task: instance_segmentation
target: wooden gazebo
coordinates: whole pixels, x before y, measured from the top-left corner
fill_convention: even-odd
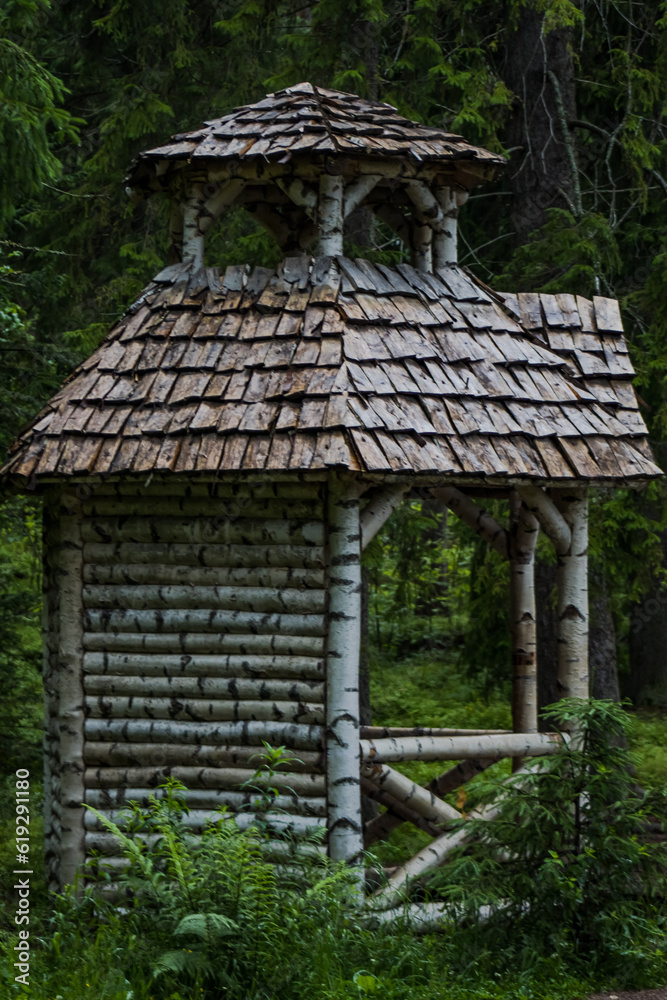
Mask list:
[[[537,732],[533,555],[539,527],[551,538],[558,556],[558,684],[563,695],[587,697],[587,490],[590,485],[640,485],[658,475],[638,410],[617,302],[608,298],[494,293],[456,263],[456,216],[470,189],[502,168],[502,159],[455,136],[405,120],[391,107],[302,83],[140,155],[127,182],[136,199],[164,190],[172,203],[170,262],[16,442],[2,474],[6,489],[37,490],[44,498],[46,754],[46,838],[51,884],[71,882],[85,857],[99,851],[117,865],[118,845],[85,804],[116,818],[128,800],[144,801],[168,773],[183,780],[195,832],[224,804],[250,823],[252,796],[239,787],[252,775],[263,740],[287,748],[299,761],[274,780],[284,789],[268,819],[277,831],[323,826],[330,856],[355,861],[364,846],[360,783],[393,811],[436,833],[433,844],[395,874],[389,891],[438,862],[464,831],[446,831],[458,814],[439,795],[476,772],[476,761],[549,753],[560,737]],[[514,734],[359,728],[358,686],[362,550],[401,500],[413,489],[431,491],[511,562]],[[228,209],[240,204],[273,233],[286,255],[278,269],[204,266],[205,230]],[[412,252],[412,263],[391,268],[343,256],[343,219],[362,205],[395,230]],[[456,775],[419,789],[388,765],[406,759],[463,761]],[[511,522],[504,529],[479,506],[485,495],[510,498]]]

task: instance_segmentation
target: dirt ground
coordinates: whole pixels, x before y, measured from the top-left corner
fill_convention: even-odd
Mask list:
[[[588,1000],[667,1000],[667,987],[662,989],[651,990],[636,992],[598,993],[589,997]]]

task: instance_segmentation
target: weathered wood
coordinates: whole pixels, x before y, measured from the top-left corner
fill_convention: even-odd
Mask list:
[[[361,598],[359,503],[356,483],[331,475],[329,482],[329,548],[330,560],[328,645],[327,650],[326,764],[327,768],[329,851],[333,860],[357,861],[363,849],[360,788],[359,723],[359,674]]]
[[[571,530],[565,519],[552,500],[540,486],[517,486],[517,491],[527,507],[537,519],[545,533],[552,541],[557,553],[564,553],[569,550],[571,542]]]
[[[370,740],[360,740],[362,762],[379,763],[413,760],[454,760],[473,757],[498,760],[510,756],[539,756],[558,752],[562,744],[562,737],[558,734],[538,733],[467,737],[428,737]]]
[[[197,698],[202,699],[207,697],[235,702],[247,699],[251,701],[262,700],[282,702],[324,703],[324,682],[309,681],[250,679],[241,677],[213,678],[202,676],[188,678],[178,677],[143,677],[135,675],[114,676],[107,674],[87,674],[84,678],[84,688],[86,695],[101,695],[105,699],[112,695],[127,695],[136,698]]]
[[[283,635],[324,636],[325,625],[323,616],[314,614],[266,614],[241,611],[207,611],[171,609],[163,611],[119,610],[101,610],[86,608],[84,622],[86,632],[111,632],[144,633],[156,635],[162,633],[184,633],[195,631],[202,633],[251,633],[271,636]]]
[[[376,491],[369,497],[369,501],[360,514],[361,547],[362,551],[365,549],[402,501],[409,488],[406,484],[394,487],[382,488]]]
[[[319,657],[324,653],[324,639],[317,636],[294,636],[270,634],[262,635],[235,633],[168,633],[157,635],[108,630],[108,632],[85,632],[83,638],[84,650],[110,652],[139,652],[156,653],[160,652],[190,654],[200,653],[209,654],[283,654],[294,656]]]
[[[78,870],[84,859],[82,800],[84,796],[83,755],[84,697],[82,679],[83,653],[82,640],[83,616],[82,591],[83,545],[81,531],[81,517],[76,514],[62,514],[60,520],[61,545],[60,543],[58,666],[60,676],[58,714],[59,738],[61,824],[62,830],[60,841],[60,881],[62,885],[74,883]]]
[[[471,499],[454,487],[431,489],[434,497],[443,503],[465,523],[475,531],[483,538],[504,558],[508,558],[509,554],[507,532],[489,515],[484,511]]]
[[[343,252],[343,179],[341,175],[323,173],[320,175],[319,186],[318,215],[319,231],[319,253],[323,256],[341,256]]]
[[[89,674],[102,674],[107,677],[122,676],[190,678],[235,678],[242,677],[262,679],[287,683],[287,679],[318,681],[324,677],[324,660],[313,657],[269,656],[251,655],[245,656],[223,655],[173,655],[165,654],[145,655],[134,653],[85,652],[84,657],[84,673]]]
[[[420,786],[396,770],[384,764],[375,766],[365,767],[363,771],[364,776],[376,784],[386,793],[412,809],[433,824],[440,825],[461,819],[461,814],[431,792]]]
[[[255,787],[269,785],[291,795],[316,796],[325,796],[326,789],[324,777],[317,774],[280,771],[270,774],[257,774],[253,768],[223,768],[176,766],[166,766],[158,767],[87,767],[85,773],[85,789],[106,789],[117,790],[129,787],[150,788],[154,789],[169,778],[179,780],[189,789],[201,788],[235,790],[250,781]],[[263,759],[262,753],[254,751],[255,762],[258,768]]]
[[[589,619],[588,600],[588,498],[586,489],[564,490],[557,494],[558,506],[571,531],[571,544],[567,553],[558,553],[557,577],[558,593],[558,687],[562,697],[573,697],[585,699],[589,697],[588,645],[588,623]]]
[[[510,559],[510,622],[512,645],[512,716],[514,732],[526,734],[538,732],[536,607],[534,569],[535,549],[539,532],[538,521],[522,502],[519,494],[514,493],[511,500]]]
[[[286,746],[296,750],[321,750],[323,746],[323,730],[321,726],[272,721],[206,722],[195,721],[191,722],[135,719],[86,719],[85,726],[85,740],[113,742],[146,743],[216,744],[225,745],[233,744],[257,746],[267,742],[275,746]]]
[[[216,768],[258,767],[264,758],[261,742],[257,739],[254,745],[241,746],[192,742],[122,742],[122,733],[118,742],[98,742],[96,737],[87,739],[84,750],[86,767],[98,766],[111,768],[121,766],[167,768],[181,767]],[[324,760],[322,752],[299,748],[295,750],[289,750],[289,771],[320,774],[324,769]]]
[[[274,720],[280,722],[293,722],[308,725],[321,725],[324,721],[324,711],[321,705],[293,702],[252,701],[248,699],[238,701],[174,698],[151,698],[144,696],[121,697],[106,695],[85,697],[85,703],[88,719],[102,719],[130,720],[139,718],[184,720],[191,719],[198,722],[217,721]]]

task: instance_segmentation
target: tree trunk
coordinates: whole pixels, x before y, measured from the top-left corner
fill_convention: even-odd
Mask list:
[[[608,699],[616,702],[620,700],[619,685],[617,669],[616,642],[614,623],[607,592],[604,571],[601,565],[593,565],[591,575],[591,603],[590,607],[591,617],[589,637],[589,665],[591,676],[591,696],[597,699]]]
[[[521,6],[516,31],[510,35],[506,49],[504,73],[505,82],[515,95],[513,116],[509,126],[507,142],[512,150],[509,175],[513,196],[511,216],[515,245],[519,246],[528,241],[530,234],[546,222],[548,208],[570,209],[576,215],[580,209],[580,200],[574,155],[566,122],[575,117],[575,86],[571,28],[562,28],[543,34],[545,12],[532,6]]]
[[[546,706],[554,703],[559,697],[557,683],[557,619],[555,605],[556,565],[538,560],[535,567],[536,604],[537,612],[537,652],[538,674],[538,724],[540,731],[549,731],[550,722],[541,718],[541,714]]]

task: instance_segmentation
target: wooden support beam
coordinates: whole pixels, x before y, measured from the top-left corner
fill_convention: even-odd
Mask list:
[[[451,511],[489,543],[504,559],[509,557],[508,532],[498,524],[492,516],[488,514],[476,504],[470,498],[454,487],[443,487],[431,489],[432,495],[438,500],[446,505]]]
[[[565,553],[569,550],[571,542],[571,531],[567,522],[553,501],[540,486],[520,486],[516,489],[528,510],[536,517],[545,533],[553,543],[557,553]]]
[[[425,789],[442,797],[460,787],[493,764],[495,760],[469,759],[460,762],[450,769],[427,784]],[[415,822],[408,816],[403,816],[398,809],[388,807],[388,811],[374,818],[366,823],[364,829],[364,843],[367,848],[378,840],[386,839],[392,831],[406,821]]]
[[[431,792],[422,787],[391,767],[385,764],[366,766],[363,771],[363,775],[376,784],[388,794],[407,806],[432,823],[438,825],[460,820],[461,814],[448,804]]]
[[[343,213],[345,219],[356,209],[382,178],[382,174],[366,174],[361,176],[347,185],[344,190]]]
[[[182,261],[195,271],[204,267],[204,242],[203,231],[201,227],[202,211],[205,199],[202,184],[192,184],[182,207],[183,219],[183,230]]]
[[[459,829],[447,832],[434,840],[417,854],[393,873],[387,885],[373,895],[372,901],[382,907],[388,908],[395,905],[406,895],[407,883],[440,866],[446,858],[455,848],[464,843],[470,838],[471,832],[465,822]],[[468,819],[482,819],[491,821],[499,815],[500,809],[496,806],[488,806],[468,814]]]
[[[537,646],[534,568],[535,548],[539,531],[538,521],[522,502],[518,493],[514,493],[511,502],[510,559],[510,619],[512,643],[512,716],[514,733],[538,733],[537,689]]]
[[[430,822],[421,815],[382,789],[373,781],[362,775],[361,780],[361,789],[364,795],[386,808],[386,812],[375,817],[364,825],[364,845],[366,849],[378,839],[383,839],[388,833],[373,834],[373,831],[379,822],[385,820],[393,821],[390,829],[408,822],[435,837],[440,832],[437,826]]]
[[[328,647],[327,658],[326,763],[328,798],[328,828],[330,857],[334,860],[359,861],[363,846],[360,785],[359,712],[359,668],[361,625],[361,581],[359,503],[357,484],[331,473],[329,480],[329,553],[330,563]]]
[[[310,218],[314,218],[316,213],[318,197],[317,193],[313,188],[300,178],[295,178],[291,180],[276,179],[276,184],[287,196],[294,204],[303,209]]]
[[[343,252],[343,181],[341,176],[321,173],[319,189],[318,218],[320,232],[319,253],[323,256],[341,256]]]
[[[371,495],[368,503],[362,511],[360,516],[361,546],[362,551],[365,549],[402,501],[409,489],[409,485],[402,485],[379,489]]]
[[[589,697],[588,641],[588,492],[583,488],[571,489],[558,490],[557,499],[558,507],[571,532],[571,542],[568,552],[558,552],[557,580],[558,592],[558,687],[562,697],[573,697],[585,699]]]
[[[558,752],[564,740],[559,733],[537,733],[533,734],[510,734],[501,736],[449,737],[410,737],[360,741],[361,758],[362,762],[381,763],[414,760],[455,760],[473,757],[498,760],[511,756],[540,756]]]

